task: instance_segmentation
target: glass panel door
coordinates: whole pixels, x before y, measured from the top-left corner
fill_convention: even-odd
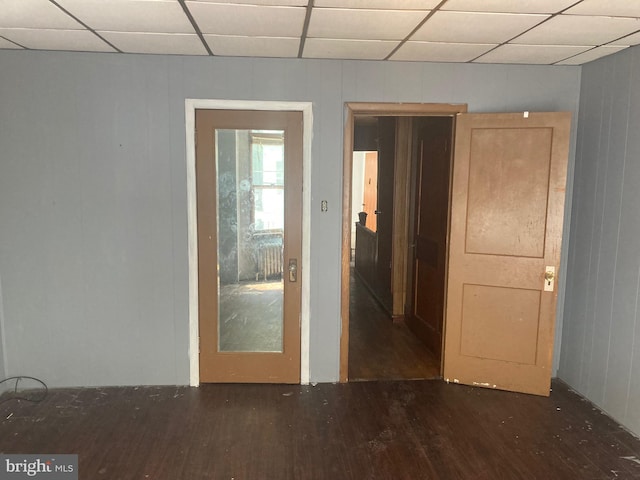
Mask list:
[[[283,292],[284,198],[284,130],[241,130],[215,129],[217,188],[218,262],[219,307],[218,322],[218,352],[283,352]]]
[[[298,267],[302,254],[302,112],[214,110],[196,110],[196,170],[198,249],[198,293],[200,382],[300,383],[300,348],[301,277]]]

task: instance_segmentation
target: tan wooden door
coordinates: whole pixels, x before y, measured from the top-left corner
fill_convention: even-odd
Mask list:
[[[200,366],[200,380],[204,383],[215,382],[300,383],[300,337],[302,218],[302,169],[303,121],[301,112],[241,111],[228,110],[196,110],[196,182],[197,194]]]
[[[570,113],[462,114],[457,117],[455,152],[453,174],[445,340],[444,379],[451,382],[543,395],[549,395],[552,361],[557,291],[557,280],[560,258],[570,126]]]

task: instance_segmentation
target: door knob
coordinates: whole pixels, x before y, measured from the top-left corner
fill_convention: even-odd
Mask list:
[[[555,275],[555,266],[546,266],[545,270],[544,279],[544,286],[543,291],[554,291]]]
[[[288,269],[289,275],[289,281],[292,282],[296,282],[297,280],[297,259],[289,259]]]

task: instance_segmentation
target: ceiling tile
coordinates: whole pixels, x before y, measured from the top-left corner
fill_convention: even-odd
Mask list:
[[[427,11],[381,10],[349,9],[330,9],[322,8],[313,10],[308,29],[308,36],[315,38],[358,39],[403,40],[427,15]]]
[[[300,42],[299,38],[272,37],[245,37],[237,36],[205,35],[205,38],[210,48],[215,55],[228,56],[274,57],[297,57],[299,49]]]
[[[19,44],[31,49],[54,50],[87,51],[113,52],[113,49],[94,34],[87,30],[17,29],[0,29],[0,35]]]
[[[398,42],[390,41],[356,40],[336,39],[308,38],[305,43],[303,57],[308,58],[324,58],[347,59],[379,60],[383,59],[397,46]]]
[[[476,62],[483,63],[505,63],[528,64],[552,64],[587,50],[592,47],[587,46],[547,45],[524,45],[509,44],[501,46],[477,59]]]
[[[559,15],[538,26],[514,40],[513,43],[518,43],[536,45],[544,44],[565,45],[590,45],[594,46],[604,44],[635,31],[640,27],[640,23],[636,19],[594,16],[595,17],[568,15]]]
[[[359,0],[315,0],[314,7],[345,8],[359,9],[357,8],[372,9],[401,10],[430,10],[436,7],[440,2],[440,0],[369,0],[365,1]]]
[[[443,12],[438,11],[412,36],[411,40],[417,40],[453,43],[503,43],[549,17],[545,15],[486,13]]]
[[[99,32],[102,36],[118,48],[124,52],[129,53],[160,54],[195,55],[209,55],[199,38],[196,34],[177,34],[155,33],[125,32]]]
[[[230,0],[226,1],[222,0],[189,0],[193,2],[208,3],[242,4],[254,5],[271,6],[302,6],[306,7],[308,4],[308,0]]]
[[[613,42],[611,42],[611,46],[612,45],[633,46],[634,45],[640,44],[640,32],[635,33],[622,38]]]
[[[601,46],[603,47],[598,47],[562,61],[561,61],[556,64],[560,65],[580,65],[594,60],[617,52],[627,48],[629,48],[625,46]]]
[[[20,46],[13,43],[5,39],[0,37],[0,49],[23,49]]]
[[[587,15],[606,16],[615,16],[640,17],[640,2],[637,0],[610,0],[606,1],[600,0],[583,0],[582,2],[567,10],[567,14]]]
[[[0,28],[38,28],[61,29],[84,29],[84,27],[53,4],[47,0],[26,0],[14,1],[0,0]]]
[[[111,0],[107,1],[101,0],[56,0],[67,10],[94,30],[132,32],[183,33],[195,33],[192,26],[177,0]]]
[[[186,2],[202,32],[208,34],[247,36],[296,37],[301,35],[307,8],[299,7],[280,7],[221,4],[197,2]]]
[[[403,44],[395,54],[391,58],[391,60],[416,61],[445,62],[467,62],[495,47],[495,44],[471,44],[449,43],[421,42],[410,41]]]
[[[473,12],[519,13],[548,14],[556,13],[576,3],[577,0],[474,0],[450,0],[440,9],[445,10],[451,10]]]

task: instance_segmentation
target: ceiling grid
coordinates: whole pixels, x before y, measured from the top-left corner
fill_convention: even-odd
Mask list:
[[[540,64],[580,65],[640,43],[640,1],[636,0],[227,0],[0,0],[0,49],[58,50],[123,53],[340,59],[429,62]]]

